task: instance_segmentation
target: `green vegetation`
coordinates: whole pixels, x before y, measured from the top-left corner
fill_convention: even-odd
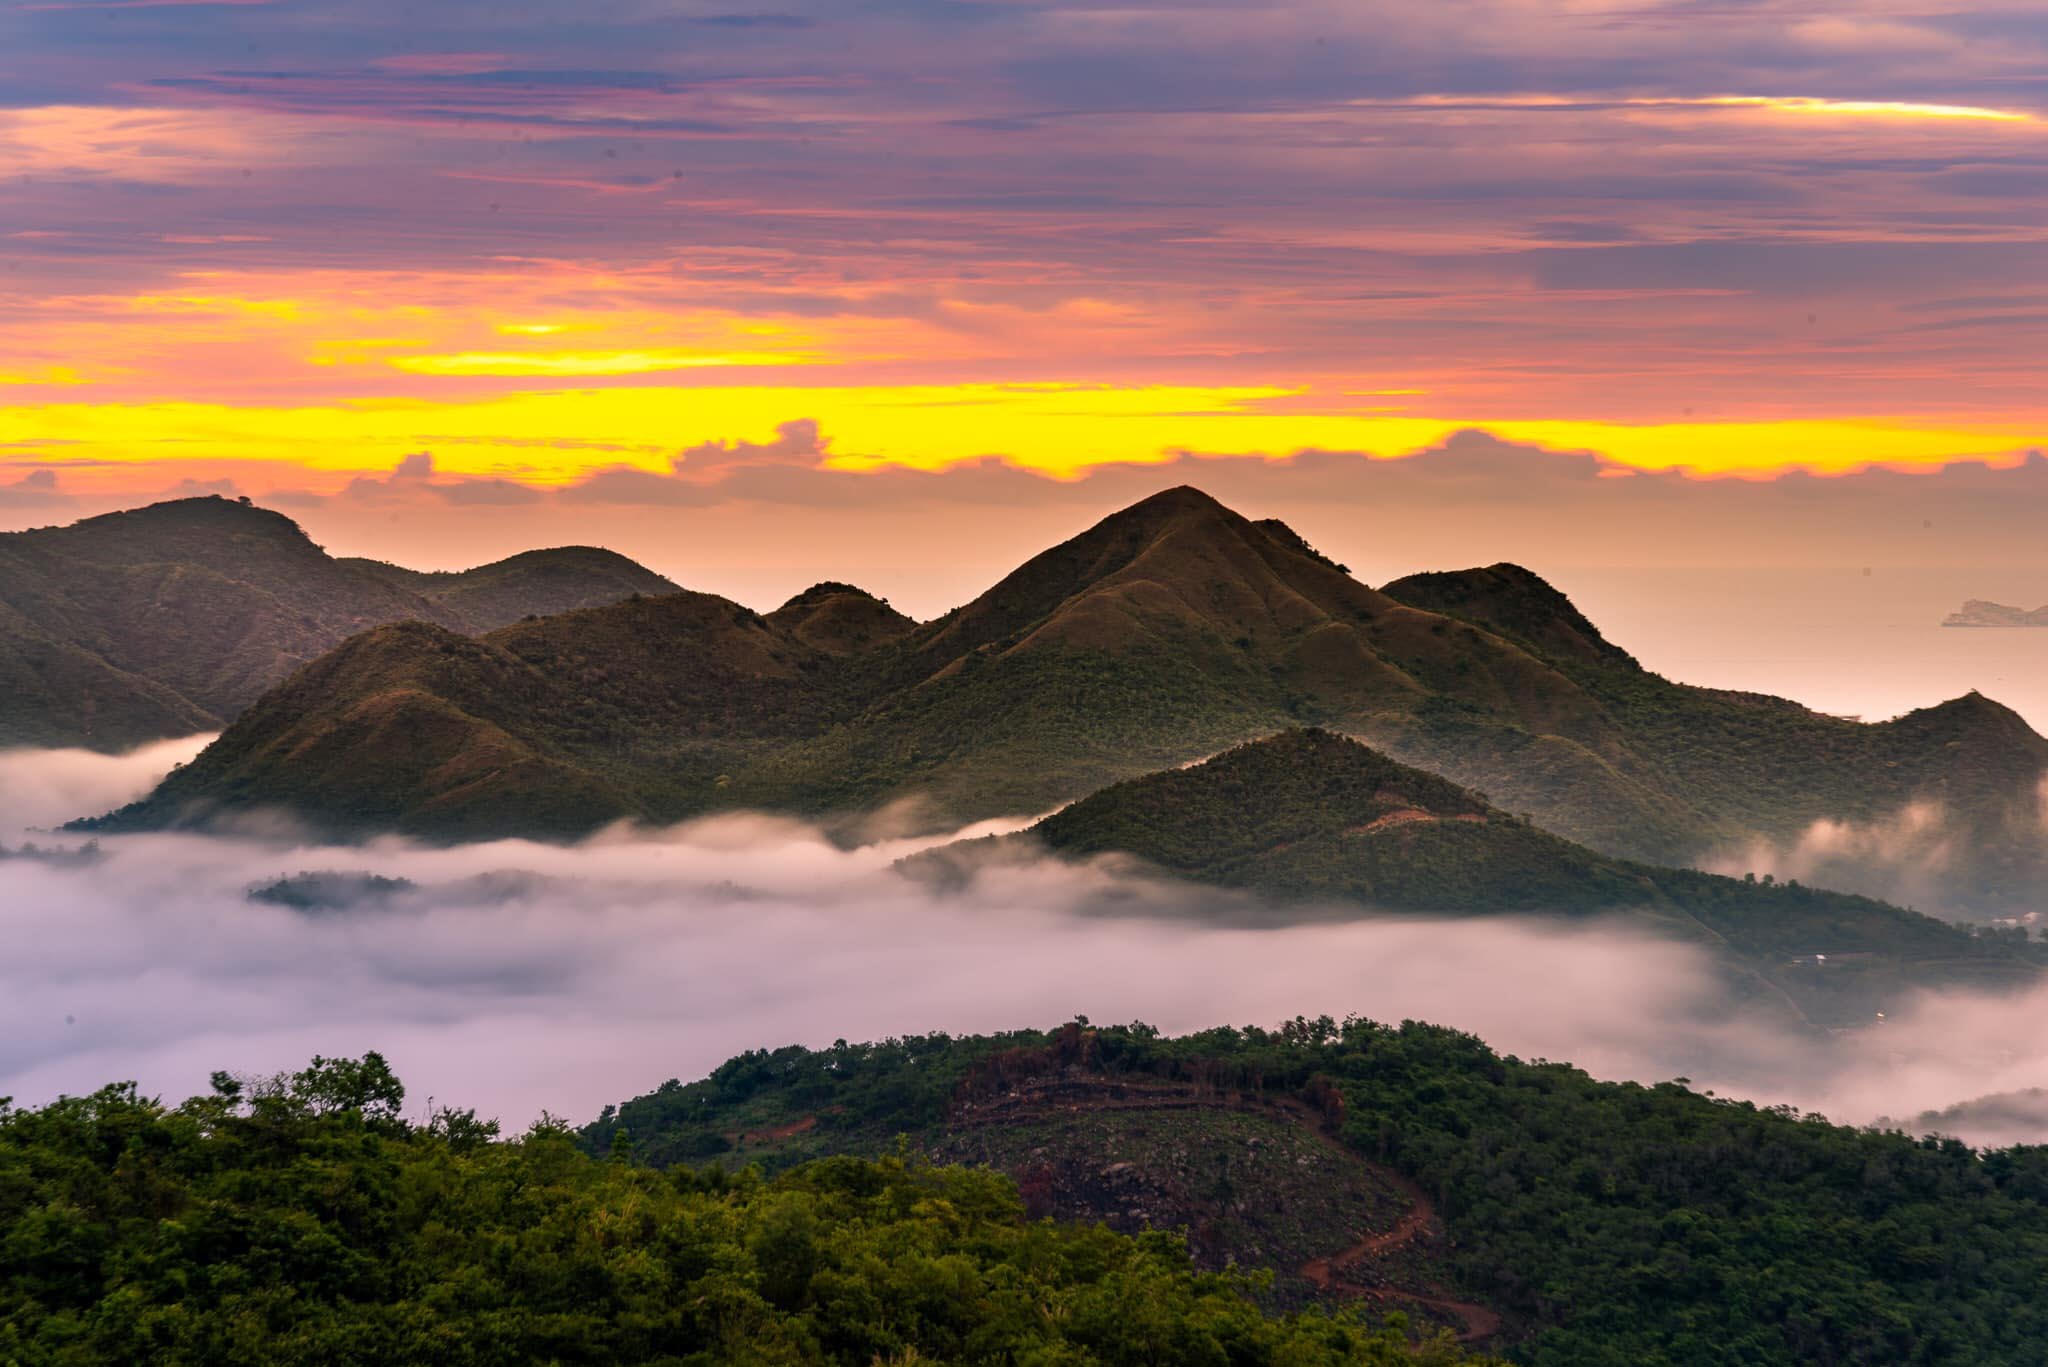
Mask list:
[[[657,1170],[636,1163],[623,1139],[606,1158],[583,1153],[566,1130],[547,1121],[508,1143],[470,1112],[439,1111],[422,1125],[402,1119],[403,1089],[375,1053],[358,1060],[316,1060],[303,1072],[251,1085],[217,1074],[214,1094],[166,1108],[125,1085],[31,1110],[0,1109],[0,1361],[31,1367],[118,1362],[260,1367],[298,1363],[461,1364],[1013,1364],[1017,1367],[1120,1367],[1124,1365],[1455,1367],[1476,1360],[1443,1339],[1412,1347],[1398,1320],[1377,1328],[1352,1314],[1265,1314],[1243,1280],[1195,1272],[1177,1239],[1028,1220],[1013,1183],[985,1170],[838,1157],[765,1179],[756,1172]]]
[[[1913,801],[1937,802],[1967,855],[1945,868],[1943,905],[1987,909],[2025,904],[2048,883],[2037,823],[2048,743],[2007,710],[1974,696],[1877,726],[1823,716],[1781,700],[1684,687],[1643,671],[1540,578],[1511,566],[1403,580],[1375,592],[1274,523],[1252,524],[1190,488],[1153,496],[1031,560],[977,600],[919,627],[848,585],[821,584],[768,616],[708,595],[669,595],[515,624],[477,639],[411,626],[367,633],[320,659],[256,703],[210,750],[110,826],[163,827],[257,806],[285,808],[344,834],[392,828],[437,839],[515,833],[572,837],[621,818],[666,821],[739,806],[839,817],[913,800],[930,826],[1045,811],[1104,786],[1291,726],[1327,725],[1480,792],[1552,832],[1618,858],[1679,865],[1757,840],[1792,841],[1818,820],[1888,820]],[[1872,871],[1845,863],[1825,881],[1853,883]]]
[[[384,904],[400,894],[414,890],[415,886],[410,880],[360,872],[332,871],[305,871],[252,887],[247,894],[249,900],[306,912],[337,911]]]
[[[0,536],[0,745],[79,745],[113,751],[156,739],[218,728],[299,666],[370,626],[415,618],[466,631],[486,630],[536,614],[613,601],[632,593],[670,593],[675,585],[614,553],[584,548],[538,551],[461,573],[423,574],[374,561],[331,559],[287,517],[235,500],[206,496],[163,503],[55,527]]]
[[[1610,858],[1536,828],[1438,776],[1401,765],[1349,739],[1305,729],[1238,747],[1202,764],[1125,781],[1039,822],[1029,835],[1064,856],[1124,853],[1185,879],[1294,901],[1338,900],[1386,911],[1574,916],[1622,913],[1662,932],[1696,940],[1791,999],[1810,1019],[1831,1024],[1863,1023],[1916,987],[2016,985],[2036,979],[2048,949],[2019,936],[1980,934],[1870,899],[1801,886],[1654,867]]]
[[[1536,1367],[1631,1367],[1901,1363],[2020,1367],[2048,1359],[2048,1148],[1975,1152],[1955,1141],[1852,1129],[1787,1110],[1701,1096],[1676,1083],[1645,1086],[1599,1082],[1565,1065],[1500,1058],[1471,1036],[1436,1027],[1322,1019],[1274,1029],[1219,1029],[1172,1040],[1140,1026],[964,1038],[939,1036],[741,1055],[696,1084],[673,1083],[606,1113],[583,1137],[598,1152],[629,1133],[637,1153],[657,1162],[734,1161],[729,1134],[812,1120],[784,1142],[804,1153],[876,1151],[899,1132],[940,1145],[977,1098],[1088,1079],[1124,1087],[1169,1078],[1196,1084],[1213,1098],[1316,1099],[1354,1151],[1411,1177],[1436,1205],[1458,1294],[1488,1303],[1506,1317],[1510,1359]],[[763,1140],[742,1151],[753,1162],[773,1156]]]
[[[1534,811],[1546,827],[1611,852],[1663,863],[1684,863],[1714,843],[1739,843],[1755,835],[1793,837],[1817,820],[1886,820],[1917,801],[1937,804],[1955,847],[1970,852],[1944,871],[1946,904],[1975,909],[2033,909],[2048,876],[2041,863],[2039,783],[2048,760],[2048,743],[2011,710],[1975,693],[1876,725],[1814,713],[1782,698],[1680,685],[1648,671],[1603,639],[1563,595],[1519,566],[1497,565],[1487,569],[1413,576],[1385,586],[1389,596],[1493,630],[1548,660],[1594,698],[1628,740],[1628,751],[1610,770],[1567,776],[1533,761],[1528,745],[1491,746],[1478,737],[1485,727],[1458,709],[1439,709],[1389,747],[1397,756],[1485,790],[1513,809]],[[1889,891],[1890,873],[1847,856],[1821,866],[1815,877],[1832,885],[1876,893]],[[1672,816],[1658,805],[1617,796],[1615,776],[1626,786],[1679,800],[1678,843],[1662,835]],[[1647,817],[1635,835],[1617,827]]]
[[[1396,762],[1352,740],[1307,728],[1237,747],[1201,764],[1128,780],[1074,804],[1033,827],[1032,835],[1062,855],[1129,854],[1190,880],[1295,898],[1340,898],[1390,910],[1448,913],[1592,912],[1654,901],[1656,889],[1645,873],[1557,837],[1492,807],[1450,781]]]

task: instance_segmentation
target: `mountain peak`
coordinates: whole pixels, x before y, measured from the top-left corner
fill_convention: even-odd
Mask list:
[[[815,583],[791,597],[776,612],[799,607],[815,605],[836,597],[845,596],[864,599],[873,602],[883,602],[878,596],[849,583],[828,580]]]
[[[1382,592],[1404,604],[1475,623],[1501,636],[1535,647],[1541,654],[1561,663],[1588,663],[1640,668],[1634,658],[1609,642],[1566,595],[1531,570],[1507,561],[1480,568],[1412,575],[1383,585]]]
[[[1917,729],[1952,740],[1993,739],[2001,743],[2016,743],[2020,748],[2040,753],[2048,748],[2019,712],[1973,689],[1960,696],[1913,711],[1898,719],[1893,725]]]
[[[823,581],[803,590],[767,616],[766,620],[781,632],[825,654],[837,656],[851,655],[898,641],[915,629],[916,622],[889,606],[886,601],[855,586],[837,581]]]
[[[46,529],[36,534],[77,554],[90,547],[90,557],[104,562],[133,564],[165,559],[207,559],[194,551],[218,550],[217,538],[226,535],[260,538],[295,554],[319,554],[319,550],[292,518],[244,499],[207,495],[165,501],[90,517],[61,528]]]
[[[1128,506],[1115,516],[1132,515],[1161,512],[1174,513],[1199,513],[1230,512],[1221,502],[1195,486],[1182,484],[1164,489]]]
[[[1124,648],[1153,636],[1197,630],[1227,641],[1291,638],[1332,620],[1361,621],[1390,606],[1374,591],[1353,581],[1291,534],[1279,537],[1194,487],[1170,487],[1109,515],[1079,534],[1035,557],[973,602],[931,625],[926,646],[953,654],[995,643],[1007,649],[1027,641],[1088,649]]]

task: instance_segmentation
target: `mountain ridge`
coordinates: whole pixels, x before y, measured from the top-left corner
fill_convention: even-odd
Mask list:
[[[412,618],[468,632],[642,592],[674,592],[673,583],[612,552],[583,547],[533,551],[466,571],[429,574],[371,560],[330,558],[290,517],[240,500],[208,496],[163,502],[55,527],[0,535],[0,745],[82,745],[107,751],[223,726],[293,670],[367,628]]]
[[[1961,608],[1944,619],[1942,626],[1956,628],[2048,628],[2048,605],[2029,610],[1989,601],[1972,599],[1965,602]]]
[[[2048,967],[2048,949],[1984,938],[1929,917],[1875,900],[1800,886],[1652,866],[1605,856],[1532,825],[1439,776],[1405,766],[1346,736],[1305,728],[1246,743],[1196,765],[1129,779],[1074,803],[1016,836],[939,850],[908,865],[970,871],[987,850],[1041,848],[1066,859],[1119,855],[1171,877],[1300,905],[1305,914],[1335,906],[1382,914],[1618,916],[1661,935],[1700,943],[1825,1025],[1860,1024],[1920,987],[2024,985]]]
[[[1258,524],[1183,486],[1125,508],[1029,560],[973,601],[920,625],[848,585],[818,585],[767,615],[706,594],[630,600],[507,626],[479,638],[519,663],[431,675],[439,684],[388,704],[444,727],[476,725],[507,770],[544,756],[562,791],[535,797],[533,814],[504,792],[483,803],[515,834],[576,837],[617,819],[661,822],[748,806],[827,818],[891,808],[929,831],[989,817],[1040,813],[1123,779],[1186,762],[1288,727],[1320,725],[1362,738],[1397,761],[1441,774],[1560,835],[1617,858],[1680,865],[1769,842],[1793,845],[1817,822],[1883,822],[1916,802],[1934,802],[1982,852],[1944,872],[1943,898],[1965,907],[2005,908],[2048,887],[2035,829],[2048,744],[2006,708],[1971,696],[1877,725],[1824,716],[1788,701],[1689,687],[1644,670],[1540,577],[1515,565],[1406,578],[1378,591],[1360,583],[1280,524]],[[408,792],[422,765],[378,751],[366,757],[392,779],[377,803],[347,799],[289,766],[344,707],[297,684],[269,694],[161,791],[106,823],[112,829],[179,823],[260,803],[291,809],[344,833],[388,829],[442,839],[480,826],[461,806],[510,779],[468,774],[463,786]],[[321,676],[361,706],[388,685],[382,666]],[[1852,864],[1839,877],[1882,876]],[[407,637],[422,652],[453,648]]]

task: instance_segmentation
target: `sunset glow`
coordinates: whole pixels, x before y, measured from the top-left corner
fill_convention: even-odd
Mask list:
[[[0,470],[49,471],[66,491],[143,496],[192,480],[318,495],[426,449],[442,474],[562,488],[615,467],[695,477],[678,454],[708,441],[767,450],[787,423],[811,423],[816,450],[773,456],[851,471],[996,461],[1062,479],[1187,452],[1267,461],[1311,449],[1400,458],[1471,428],[1534,447],[1596,453],[1613,467],[1718,476],[2018,460],[2048,439],[2039,361],[2048,320],[2038,167],[2048,140],[2024,75],[2044,40],[1990,0],[1979,15],[1818,17],[1772,3],[1708,17],[1678,2],[1608,12],[1474,0],[1441,17],[1385,6],[1101,10],[1057,0],[873,14],[826,5],[756,15],[611,4],[501,18],[397,12],[363,0],[311,14],[295,4],[18,4],[0,18],[17,65],[0,118]]]

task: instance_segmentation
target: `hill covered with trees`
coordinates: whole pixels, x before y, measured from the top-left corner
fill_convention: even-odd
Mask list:
[[[606,1112],[583,1136],[598,1153],[629,1137],[634,1153],[655,1164],[771,1167],[831,1153],[893,1151],[901,1134],[922,1150],[955,1151],[993,1130],[1085,1116],[1089,1097],[1132,1099],[1179,1087],[1183,1114],[1216,1122],[1176,1132],[1181,1165],[1213,1181],[1252,1182],[1241,1135],[1223,1122],[1252,1110],[1330,1132],[1364,1162],[1412,1184],[1438,1228],[1422,1271],[1402,1263],[1415,1246],[1371,1241],[1337,1276],[1364,1291],[1402,1290],[1497,1316],[1496,1351],[1533,1367],[1630,1367],[1913,1363],[2019,1367],[2048,1358],[2048,1148],[1974,1151],[1957,1141],[1847,1128],[1812,1115],[1698,1094],[1679,1081],[1651,1086],[1600,1082],[1567,1065],[1500,1057],[1475,1038],[1435,1026],[1320,1019],[1167,1038],[1141,1025],[971,1037],[926,1036],[811,1051],[795,1047],[740,1055],[697,1083],[675,1082]],[[1028,1183],[1055,1184],[1046,1163],[1083,1175],[1119,1164],[1168,1168],[1112,1132],[1112,1143],[1075,1153],[1037,1141],[996,1160]],[[1276,1188],[1237,1186],[1254,1205]]]
[[[1201,764],[1115,784],[1041,821],[1025,836],[953,847],[911,864],[969,866],[988,849],[1038,844],[1066,857],[1126,855],[1173,877],[1294,902],[1352,908],[1351,913],[1518,914],[1558,917],[1619,915],[1660,933],[1694,941],[1766,988],[1766,999],[1782,992],[1810,1019],[1829,1024],[1864,1023],[1919,988],[2016,986],[2038,980],[2048,952],[2021,933],[1976,932],[1872,899],[1802,886],[1657,867],[1611,858],[1547,832],[1447,780],[1396,762],[1351,739],[1312,729],[1292,731],[1232,749]]]
[[[442,1110],[418,1125],[402,1118],[403,1089],[374,1053],[251,1085],[217,1074],[215,1093],[169,1108],[123,1086],[25,1111],[0,1107],[0,1360],[30,1366],[117,1362],[242,1367],[289,1363],[750,1365],[988,1362],[1113,1367],[1163,1363],[1296,1367],[1461,1367],[1482,1362],[1442,1338],[1413,1345],[1399,1323],[1378,1327],[1351,1313],[1268,1314],[1242,1279],[1196,1272],[1176,1238],[1030,1221],[1011,1181],[985,1169],[841,1156],[778,1174],[650,1168],[619,1154],[593,1158],[552,1122],[506,1142],[471,1113]]]

